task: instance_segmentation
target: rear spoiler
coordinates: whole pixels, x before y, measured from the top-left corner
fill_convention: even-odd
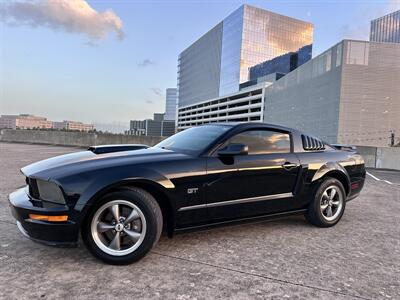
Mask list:
[[[117,152],[124,151],[129,151],[143,149],[149,148],[149,146],[141,144],[119,144],[115,145],[108,145],[90,146],[87,151],[90,151],[96,154],[101,154]]]
[[[337,144],[330,144],[330,146],[331,146],[338,150],[349,151],[357,151],[357,148],[356,147],[351,145]]]

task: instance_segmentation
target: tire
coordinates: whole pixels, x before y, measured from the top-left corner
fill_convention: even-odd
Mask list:
[[[126,265],[137,261],[146,255],[159,240],[163,226],[163,219],[161,210],[157,202],[154,197],[144,190],[139,188],[130,187],[124,188],[106,195],[98,201],[90,211],[82,226],[81,234],[85,245],[92,254],[97,258],[109,264],[120,265]]]
[[[345,209],[346,201],[346,195],[345,190],[341,182],[335,178],[327,177],[316,189],[314,193],[307,212],[306,215],[306,219],[312,224],[318,227],[330,227],[336,225],[339,221],[343,215]],[[333,198],[331,197],[333,192]]]

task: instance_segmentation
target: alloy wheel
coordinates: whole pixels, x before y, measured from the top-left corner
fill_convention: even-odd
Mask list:
[[[124,200],[113,200],[100,207],[96,212],[91,223],[91,233],[94,241],[99,248],[104,252],[110,255],[117,256],[121,256],[129,254],[135,251],[142,243],[145,237],[146,231],[146,219],[141,209],[131,202]]]
[[[328,186],[330,187],[326,188],[321,197],[320,202],[320,210],[324,219],[328,221],[334,221],[340,214],[343,208],[343,201],[344,201],[342,192],[340,190],[337,186]]]

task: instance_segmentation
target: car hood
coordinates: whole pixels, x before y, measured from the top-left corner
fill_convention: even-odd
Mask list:
[[[22,168],[21,171],[25,176],[29,177],[45,179],[49,179],[51,174],[63,172],[67,173],[70,171],[83,171],[112,166],[134,164],[149,162],[156,162],[162,160],[167,160],[180,157],[185,157],[187,155],[159,148],[152,147],[144,149],[100,154],[96,154],[91,151],[82,151],[58,156],[40,161],[29,165]]]

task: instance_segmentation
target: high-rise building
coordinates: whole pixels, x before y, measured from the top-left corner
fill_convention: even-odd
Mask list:
[[[153,115],[153,119],[154,121],[158,121],[160,122],[164,120],[164,118],[165,114],[163,113],[154,113]]]
[[[312,58],[312,45],[307,45],[295,52],[289,52],[287,53],[267,61],[261,63],[249,68],[249,81],[256,81],[260,78],[274,73],[286,74],[292,71]]]
[[[130,129],[128,133],[131,135],[140,136],[145,136],[146,134],[146,120],[131,120],[130,123]]]
[[[389,146],[391,132],[400,133],[400,87],[398,83],[400,76],[400,43],[380,43],[351,40],[344,40],[279,79],[275,74],[266,75],[265,82],[245,88],[236,93],[178,108],[178,130],[182,130],[190,127],[208,123],[234,121],[244,122],[255,121],[279,124],[303,130],[321,138],[328,142],[372,146]]]
[[[164,120],[176,120],[177,100],[177,89],[175,88],[169,88],[167,89],[166,90],[166,102],[165,111]]]
[[[130,129],[127,134],[133,135],[137,135],[142,136],[140,135],[151,136],[172,136],[175,132],[175,121],[168,120],[164,120],[164,113],[154,113],[153,119],[140,120],[130,120]]]
[[[328,142],[360,145],[381,146],[389,145],[390,131],[400,133],[400,44],[392,43],[380,43],[350,40],[344,40],[313,59],[309,61],[265,88],[264,113],[263,121],[270,123],[275,123],[301,129],[322,138]]]
[[[400,43],[400,10],[396,11],[371,21],[370,41],[379,42]]]
[[[178,60],[178,107],[190,105],[206,100],[238,92],[240,84],[249,80],[249,68],[260,63],[291,52],[295,52],[304,47],[313,43],[313,24],[281,15],[262,9],[247,5],[243,5],[209,31],[181,53]]]

